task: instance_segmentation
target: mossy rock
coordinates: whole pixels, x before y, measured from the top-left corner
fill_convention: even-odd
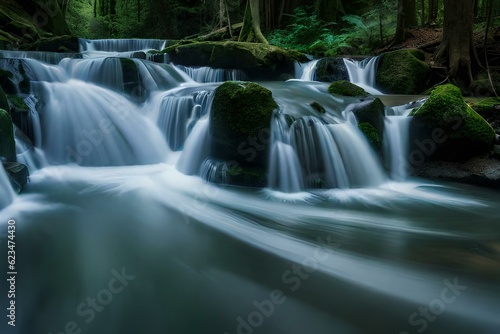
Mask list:
[[[11,161],[16,162],[16,156],[14,136],[12,120],[8,112],[3,109],[0,109],[0,158],[5,159],[5,161]]]
[[[185,41],[168,47],[161,53],[168,53],[171,62],[186,66],[207,66],[215,68],[230,69],[240,69],[247,72],[251,80],[258,79],[275,79],[284,73],[293,73],[294,69],[294,63],[297,61],[306,61],[307,57],[303,54],[292,50],[285,50],[275,46],[259,43],[223,42],[200,42]]]
[[[22,96],[14,95],[10,95],[9,94],[8,99],[12,105],[16,110],[29,110],[29,108],[25,102],[23,97]]]
[[[418,122],[424,125],[428,131],[424,140],[438,138],[432,133],[441,132],[438,140],[434,139],[435,151],[428,154],[430,158],[438,159],[463,161],[479,154],[484,153],[489,151],[493,143],[495,136],[493,128],[475,111],[465,102],[459,88],[451,84],[446,84],[435,88],[432,92],[428,100],[419,108],[413,110],[410,114]]]
[[[378,132],[376,128],[371,124],[367,122],[363,122],[358,124],[358,127],[368,140],[368,141],[375,149],[379,149],[381,146],[381,140]]]
[[[425,55],[422,50],[410,49],[405,49],[382,54],[379,60],[376,77],[377,88],[381,91],[388,94],[397,94],[414,95],[425,91],[430,74],[430,67],[425,61]]]
[[[315,101],[309,104],[315,111],[316,111],[321,114],[325,114],[326,113],[326,109],[319,103]]]
[[[210,117],[210,131],[212,138],[211,157],[223,161],[236,161],[241,167],[258,169],[267,168],[267,158],[269,150],[270,132],[270,125],[273,111],[279,107],[274,100],[271,91],[253,82],[225,82],[216,89]]]
[[[1,35],[8,40],[8,44],[25,49],[29,48],[30,43],[36,42],[42,38],[51,38],[55,36],[69,35],[69,30],[67,26],[66,21],[57,1],[55,0],[47,0],[42,2],[30,1],[7,1],[0,2],[0,22],[3,22],[2,29],[3,33]],[[39,20],[43,20],[43,22],[38,22],[35,18]]]
[[[352,97],[362,97],[370,95],[362,88],[348,81],[344,80],[334,81],[329,87],[327,91],[331,94]]]
[[[315,80],[322,82],[332,82],[342,80],[348,81],[349,77],[348,72],[343,59],[342,58],[328,57],[320,60],[317,64],[315,74]]]
[[[500,71],[496,70],[491,70],[489,74],[487,70],[482,70],[477,76],[472,84],[472,91],[476,97],[477,96],[488,97],[495,96],[495,91],[496,93],[500,92]],[[489,80],[491,75],[491,81]]]
[[[1,85],[0,86],[0,109],[1,109],[9,111],[10,109],[9,103],[6,95]]]
[[[379,98],[370,98],[358,103],[353,106],[352,110],[358,122],[358,125],[362,131],[366,134],[369,141],[373,144],[374,148],[380,148],[380,140],[383,136],[384,128],[385,106]]]
[[[500,134],[500,98],[488,98],[472,104],[471,107],[492,126],[497,134]]]

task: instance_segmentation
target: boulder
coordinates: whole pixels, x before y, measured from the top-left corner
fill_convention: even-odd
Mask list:
[[[329,87],[327,91],[331,94],[350,97],[361,97],[368,96],[368,93],[362,88],[348,81],[344,80],[334,81]]]
[[[412,125],[412,137],[416,137],[412,142],[418,146],[414,150],[420,149],[428,159],[456,161],[463,161],[480,154],[489,152],[494,141],[495,135],[493,128],[476,112],[465,102],[459,88],[451,84],[446,84],[435,88],[426,102],[420,107],[411,111],[410,116],[415,116]]]
[[[491,125],[497,134],[500,134],[500,98],[488,98],[474,103],[470,106]]]
[[[7,173],[11,184],[15,192],[19,193],[28,182],[29,178],[29,171],[26,165],[15,162],[4,162],[3,167]]]
[[[10,116],[8,112],[0,108],[0,159],[7,161],[16,161],[16,154],[14,136],[12,121]]]
[[[168,54],[171,62],[186,66],[207,66],[215,68],[230,69],[240,69],[246,72],[250,80],[263,79],[276,79],[285,73],[294,73],[294,63],[297,61],[307,61],[307,57],[303,54],[299,52],[291,50],[285,50],[275,46],[259,43],[223,42],[188,42],[184,41],[166,48],[161,52]]]
[[[385,106],[379,98],[369,98],[364,101],[357,103],[352,106],[352,111],[357,119],[359,128],[365,135],[368,140],[375,149],[380,149],[383,136],[384,128]]]
[[[349,79],[347,68],[345,65],[343,58],[328,57],[322,59],[317,63],[315,75],[315,80],[322,82],[330,82],[342,80],[348,81]]]
[[[270,125],[273,111],[279,107],[274,100],[271,91],[253,82],[226,82],[218,87],[215,93],[210,120],[211,148],[210,158],[221,161],[230,161],[231,165],[240,167],[244,170],[238,169],[240,175],[245,170],[251,170],[255,174],[266,172],[270,140]]]
[[[381,55],[379,60],[376,77],[376,88],[387,94],[397,94],[416,95],[426,90],[430,74],[430,67],[425,61],[425,55],[422,50],[412,49],[406,49],[385,53]]]

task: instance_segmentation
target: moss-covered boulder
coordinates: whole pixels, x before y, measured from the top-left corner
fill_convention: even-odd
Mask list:
[[[475,96],[482,96],[484,97],[495,96],[495,92],[500,92],[500,71],[491,69],[489,72],[485,70],[482,71],[477,75],[472,84],[472,91]]]
[[[487,152],[491,149],[495,136],[493,128],[476,112],[465,102],[459,88],[451,84],[446,84],[435,88],[428,99],[420,108],[413,110],[410,114],[416,122],[420,130],[415,141],[421,143],[421,150],[426,150],[425,154],[432,159],[439,159],[455,161],[463,161],[479,154]]]
[[[425,91],[430,74],[430,67],[425,61],[425,55],[422,50],[412,49],[406,49],[381,54],[377,68],[376,81],[377,89],[388,94],[399,94],[414,95]]]
[[[325,110],[324,106],[319,103],[315,101],[309,104],[315,111],[321,114],[325,114],[326,112],[326,108]]]
[[[14,136],[13,129],[12,121],[7,111],[0,109],[0,158],[6,161],[16,161],[16,156]]]
[[[329,87],[327,91],[331,94],[344,96],[351,97],[363,97],[369,95],[364,89],[348,81],[344,80],[334,81]]]
[[[471,107],[492,126],[497,134],[500,134],[500,98],[489,98],[473,103]]]
[[[184,41],[166,48],[162,52],[168,54],[171,62],[186,66],[209,66],[214,68],[231,69],[240,69],[246,72],[250,80],[263,79],[276,79],[284,73],[294,73],[294,63],[297,61],[307,61],[307,57],[303,54],[296,51],[289,50],[285,50],[275,46],[258,43],[224,42],[188,42]]]
[[[367,122],[363,122],[358,124],[358,126],[361,131],[365,136],[370,144],[376,149],[379,149],[381,146],[381,138],[376,128],[371,124]]]
[[[0,109],[7,110],[7,111],[10,110],[9,103],[6,95],[1,85],[0,86]]]
[[[272,96],[271,91],[253,82],[226,82],[218,87],[215,93],[210,119],[211,147],[211,158],[223,161],[230,161],[244,169],[265,172],[267,165],[270,137],[270,125],[273,112],[278,107]]]
[[[379,149],[381,145],[381,138],[383,138],[384,127],[385,107],[381,100],[378,98],[369,98],[352,106],[352,110],[358,122],[358,126],[365,135],[374,148]]]
[[[330,82],[342,80],[348,81],[349,79],[347,68],[345,65],[343,58],[328,57],[322,59],[317,63],[315,75],[315,80],[322,82]]]

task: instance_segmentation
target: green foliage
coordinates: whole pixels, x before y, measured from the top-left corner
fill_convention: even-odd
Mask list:
[[[344,80],[334,81],[329,87],[327,91],[331,94],[354,97],[363,96],[367,96],[368,94],[365,90],[358,86],[354,84]]]
[[[335,39],[332,28],[337,23],[330,23],[320,20],[317,16],[312,6],[297,7],[294,12],[294,16],[290,24],[283,29],[277,29],[273,31],[266,37],[269,43],[284,48],[294,49],[301,52],[319,55],[325,52],[334,45]]]
[[[363,122],[358,125],[359,128],[363,133],[366,137],[370,143],[372,145],[377,148],[381,147],[381,142],[380,137],[376,128],[371,124],[367,122]]]
[[[380,9],[384,14],[382,19],[383,33],[382,40],[394,34],[396,21],[395,10],[393,15],[387,15],[387,12],[393,13],[387,9],[388,3],[383,6],[377,6],[373,9],[359,16],[355,15],[345,15],[340,22],[326,22],[319,19],[311,6],[298,7],[289,25],[282,29],[277,29],[271,32],[267,37],[269,43],[285,48],[293,49],[318,56],[334,56],[342,54],[371,54],[373,49],[377,47],[381,41],[380,30]]]

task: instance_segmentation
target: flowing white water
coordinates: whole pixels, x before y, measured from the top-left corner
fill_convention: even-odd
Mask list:
[[[2,165],[0,165],[0,211],[4,208],[11,204],[15,197],[15,195],[14,190],[13,190],[5,170],[4,169]]]
[[[317,63],[322,59],[318,59],[305,63],[295,63],[295,78],[307,81],[313,81],[315,78],[315,73],[317,65]]]
[[[33,59],[44,62],[50,64],[58,64],[62,59],[67,58],[76,58],[80,55],[71,53],[46,52],[36,51],[20,51],[4,50],[0,50],[0,57],[5,58],[18,58],[22,59],[26,58]]]
[[[405,180],[408,175],[409,134],[410,125],[412,118],[405,116],[385,116],[384,140],[383,138],[384,154],[389,166],[390,175],[392,179],[400,181]]]
[[[242,70],[234,69],[220,69],[208,67],[188,67],[180,65],[176,65],[176,67],[188,74],[190,78],[199,83],[221,82],[226,81],[243,81],[248,78]]]
[[[169,151],[158,128],[151,122],[139,113],[138,107],[117,93],[77,80],[71,80],[65,83],[49,83],[45,82],[37,83],[35,89],[44,102],[43,107],[40,111],[42,115],[43,140],[42,147],[50,163],[55,164],[75,163],[80,165],[97,166],[130,165],[157,163],[165,160]]]
[[[371,94],[378,95],[382,94],[381,92],[374,88],[376,84],[376,71],[379,57],[370,57],[360,61],[357,60],[344,58],[344,62],[347,68],[349,76],[350,82],[351,82],[361,87]]]
[[[167,40],[151,39],[105,39],[97,40],[79,39],[80,50],[81,52],[94,51],[119,52],[123,52],[143,50],[160,50],[164,49]]]

